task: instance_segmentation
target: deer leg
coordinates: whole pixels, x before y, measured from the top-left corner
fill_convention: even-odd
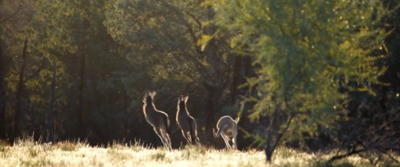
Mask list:
[[[181,131],[183,136],[187,142],[188,143],[190,144],[190,142],[187,135],[189,135],[183,130]]]
[[[170,139],[169,134],[166,133],[166,136],[168,141],[169,149],[172,150],[172,143]]]
[[[231,147],[230,143],[228,142],[230,141],[229,137],[228,137],[224,134],[221,133],[221,137],[222,137],[228,149],[232,148]]]
[[[196,144],[200,144],[200,141],[198,137],[197,130],[197,125],[195,121],[193,121],[192,124],[193,130],[192,128],[193,132],[193,135],[195,135],[191,137],[194,138],[194,139],[196,143]]]
[[[233,148],[236,149],[237,149],[237,142],[236,137],[235,135],[232,139],[233,144]]]
[[[170,150],[172,150],[171,141],[169,136],[168,133],[167,133],[165,128],[162,128],[161,131],[161,133],[164,139],[166,147]]]
[[[161,140],[165,148],[166,146],[168,149],[168,145],[167,145],[163,135],[159,128],[153,127],[153,128],[155,132]]]
[[[192,139],[193,135],[192,137],[190,131],[188,131],[186,132],[188,144],[192,144]]]

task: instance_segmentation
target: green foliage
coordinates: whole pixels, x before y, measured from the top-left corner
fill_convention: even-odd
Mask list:
[[[377,78],[384,72],[384,68],[375,67],[375,62],[385,55],[372,55],[373,51],[384,49],[383,40],[385,36],[385,30],[376,27],[384,11],[379,1],[309,1],[305,2],[296,0],[284,1],[220,1],[216,0],[212,2],[217,13],[217,18],[219,25],[224,26],[230,30],[237,33],[231,40],[231,45],[240,54],[252,56],[257,76],[247,80],[246,86],[250,87],[252,91],[248,101],[255,102],[250,119],[254,120],[267,119],[266,124],[267,130],[264,135],[276,134],[274,139],[266,142],[280,142],[280,135],[284,135],[282,141],[303,140],[308,137],[317,135],[319,131],[330,133],[337,128],[337,122],[346,104],[346,96],[341,90],[353,90],[357,88],[367,91],[371,91],[371,84],[379,83]]]
[[[125,57],[119,55],[118,46],[107,33],[103,24],[104,16],[102,9],[106,1],[56,1],[48,2],[44,0],[26,3],[28,7],[22,6],[23,10],[30,9],[33,16],[28,25],[22,27],[26,29],[24,33],[28,38],[27,71],[24,77],[24,102],[22,107],[28,111],[23,113],[23,132],[28,135],[35,131],[37,135],[44,135],[45,114],[49,103],[52,66],[49,62],[55,59],[57,60],[56,89],[56,113],[57,117],[56,126],[56,133],[62,136],[71,136],[77,128],[85,130],[88,128],[76,127],[77,113],[76,115],[79,84],[82,80],[84,99],[83,103],[84,121],[88,122],[87,126],[92,126],[96,124],[111,125],[121,117],[126,108],[128,99],[126,98],[125,91],[121,78],[128,77],[126,70],[129,70],[130,66],[126,61]],[[11,98],[14,90],[15,91],[18,71],[18,69],[11,69],[7,76],[8,93]],[[107,112],[112,109],[116,114],[111,116],[98,114],[98,112]],[[20,45],[16,45],[16,50],[13,54],[19,53]],[[82,68],[82,57],[85,57],[84,68]],[[122,132],[118,131],[113,135],[118,137]],[[84,71],[84,78],[80,78],[80,73]],[[19,68],[19,62],[15,61],[15,66]],[[95,101],[103,105],[93,105]],[[97,115],[97,120],[89,119]],[[107,98],[92,98],[104,96]],[[121,124],[115,124],[115,128]]]

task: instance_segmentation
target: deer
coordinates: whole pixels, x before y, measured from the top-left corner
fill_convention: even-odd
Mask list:
[[[188,144],[199,144],[199,139],[197,135],[197,125],[195,120],[190,114],[187,108],[187,101],[189,97],[181,95],[182,96],[178,97],[177,111],[176,116],[176,121],[178,125],[181,130],[183,136],[186,140]]]
[[[222,137],[226,145],[227,149],[231,149],[232,148],[237,149],[237,144],[236,137],[238,133],[237,130],[237,123],[236,121],[232,119],[232,117],[225,115],[226,116],[222,116],[218,121],[216,125],[217,129],[217,133],[213,127],[213,132],[214,138],[216,138],[220,136]],[[229,142],[232,138],[232,147],[231,144]]]
[[[154,102],[154,98],[157,92],[153,91],[149,91],[148,93],[147,91],[143,99],[143,111],[146,121],[152,126],[154,131],[161,140],[163,144],[167,149],[172,150],[170,137],[170,123],[169,119],[168,114],[162,111],[156,109]]]

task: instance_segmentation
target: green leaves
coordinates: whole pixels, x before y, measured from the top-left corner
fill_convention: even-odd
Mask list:
[[[374,62],[381,56],[372,56],[370,51],[375,50],[383,45],[382,31],[374,26],[375,19],[382,16],[377,14],[383,10],[378,2],[368,1],[309,1],[305,2],[296,0],[282,1],[223,1],[213,0],[220,26],[221,25],[237,34],[231,39],[231,46],[241,52],[253,56],[254,66],[258,67],[257,76],[247,80],[247,86],[257,94],[249,99],[256,102],[249,118],[254,119],[265,118],[269,121],[275,121],[281,116],[279,124],[284,126],[274,126],[276,131],[282,132],[288,120],[294,121],[288,124],[287,134],[290,140],[290,134],[295,133],[301,135],[303,132],[312,136],[316,133],[318,125],[326,128],[333,127],[338,114],[344,111],[334,110],[333,106],[338,104],[339,100],[346,98],[338,91],[343,85],[337,84],[342,81],[349,87],[351,82],[358,82],[357,87],[361,87],[366,91],[370,90],[370,83],[378,83],[377,77],[381,74],[383,69],[375,67]],[[274,115],[277,111],[280,116]]]

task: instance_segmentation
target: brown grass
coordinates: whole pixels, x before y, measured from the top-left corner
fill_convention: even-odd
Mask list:
[[[271,164],[265,163],[265,156],[263,152],[255,150],[242,151],[230,150],[220,150],[196,146],[187,147],[170,151],[163,148],[155,149],[136,144],[129,146],[115,143],[106,148],[100,147],[92,147],[84,143],[64,142],[53,144],[40,144],[30,140],[16,142],[13,146],[2,144],[0,146],[0,162],[1,166],[99,166],[167,166],[186,166],[190,167],[201,166],[215,166],[219,167],[228,166],[232,167],[239,166],[251,167],[274,166],[323,166],[325,161],[334,155],[325,153],[312,154],[298,151],[286,148],[280,148],[276,150]],[[336,162],[331,166],[396,166],[395,162],[389,159],[381,161],[377,164],[371,164],[369,160],[358,156],[352,156]]]

